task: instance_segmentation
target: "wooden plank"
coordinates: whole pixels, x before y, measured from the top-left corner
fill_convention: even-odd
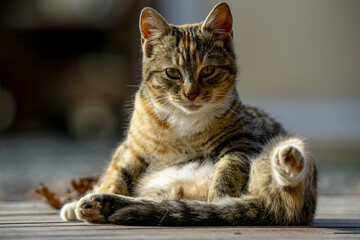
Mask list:
[[[39,201],[35,201],[37,202],[0,202],[0,216],[9,215],[19,215],[39,214],[57,214],[58,212],[59,211]]]
[[[64,222],[56,218],[53,219],[27,219],[24,221],[18,221],[10,219],[10,222],[4,222],[0,223],[0,228],[5,228],[28,227],[38,227],[59,226],[69,226],[75,228],[79,226],[81,227],[89,225],[87,223],[79,222]],[[302,226],[300,227],[325,228],[360,228],[360,220],[335,219],[316,219],[307,226]],[[145,228],[154,228],[152,227],[142,227]],[[114,226],[112,225],[104,225],[107,226]]]
[[[324,195],[319,197],[319,201],[316,216],[316,218],[337,219],[341,218],[348,219],[360,219],[360,195]]]
[[[0,202],[0,239],[84,239],[88,240],[95,239],[170,239],[174,240],[179,239],[291,239],[360,239],[360,195],[327,195],[319,197],[319,205],[315,220],[309,226],[283,227],[168,227],[124,226],[105,224],[93,225],[80,222],[64,222],[60,220],[57,209],[55,210],[41,202]]]
[[[0,211],[6,209],[16,209],[20,208],[33,209],[52,209],[51,207],[45,204],[41,204],[44,202],[40,201],[0,201]]]
[[[58,215],[59,214],[41,214],[37,215],[33,214],[27,215],[1,215],[0,218],[0,224],[4,224],[17,223],[36,222],[60,222],[62,221]]]
[[[95,239],[101,237],[103,239],[139,239],[143,238],[150,239],[219,239],[220,236],[223,239],[238,239],[242,237],[254,239],[258,238],[277,239],[284,238],[303,239],[310,236],[316,239],[329,239],[336,235],[336,238],[355,237],[359,237],[360,228],[355,228],[350,230],[346,228],[333,229],[325,228],[295,228],[291,227],[271,228],[260,227],[254,228],[245,227],[221,228],[159,228],[155,227],[151,228],[137,228],[115,227],[108,228],[97,225],[93,226],[89,225],[78,228],[73,228],[69,227],[63,228],[50,227],[33,229],[29,228],[19,228],[14,231],[8,228],[1,232],[1,236],[8,239],[14,238],[27,239],[35,238],[44,239],[48,238],[65,239],[75,239],[84,238]]]
[[[360,220],[346,219],[316,219],[311,223],[308,225],[312,227],[333,228],[360,228]]]

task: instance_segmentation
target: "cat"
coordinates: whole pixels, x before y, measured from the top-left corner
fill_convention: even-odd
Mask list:
[[[168,24],[160,14],[151,8],[143,8],[140,17],[140,27],[143,57],[142,80],[135,98],[134,107],[126,139],[117,149],[97,191],[83,197],[78,201],[66,204],[60,212],[63,220],[81,220],[91,223],[108,223],[132,225],[293,225],[309,223],[314,217],[317,199],[317,172],[308,147],[302,139],[289,135],[280,124],[270,117],[260,109],[242,104],[235,89],[237,69],[233,47],[232,16],[230,8],[227,3],[223,2],[215,6],[204,21],[198,24],[190,24],[179,26]]]

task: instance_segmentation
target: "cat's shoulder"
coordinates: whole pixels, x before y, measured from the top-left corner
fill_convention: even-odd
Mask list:
[[[248,116],[248,117],[255,118],[269,118],[270,116],[265,110],[259,107],[247,104],[241,104],[240,109],[239,109],[241,113]]]
[[[281,123],[276,120],[268,113],[264,110],[258,107],[250,105],[244,104],[242,104],[241,107],[240,111],[244,121],[248,123],[248,126],[252,126],[252,128],[261,129],[270,135],[286,134],[286,132],[283,127]]]

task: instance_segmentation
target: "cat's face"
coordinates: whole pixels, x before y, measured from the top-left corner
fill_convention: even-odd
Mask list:
[[[224,2],[215,7],[203,23],[198,24],[178,26],[170,25],[154,10],[147,8],[143,10],[140,20],[140,28],[142,33],[143,59],[143,82],[146,86],[148,96],[150,96],[152,103],[157,107],[168,112],[181,110],[186,113],[195,113],[212,107],[219,104],[226,99],[229,93],[234,88],[236,71],[235,58],[232,49],[232,19],[229,7]]]

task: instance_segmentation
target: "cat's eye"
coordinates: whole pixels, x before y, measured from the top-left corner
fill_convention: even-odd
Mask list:
[[[205,67],[201,70],[200,74],[202,77],[206,77],[210,76],[214,73],[215,69],[215,66],[211,65],[209,65]]]
[[[181,79],[182,77],[182,76],[179,70],[177,69],[171,68],[167,68],[165,71],[166,74],[169,78],[174,79]]]

